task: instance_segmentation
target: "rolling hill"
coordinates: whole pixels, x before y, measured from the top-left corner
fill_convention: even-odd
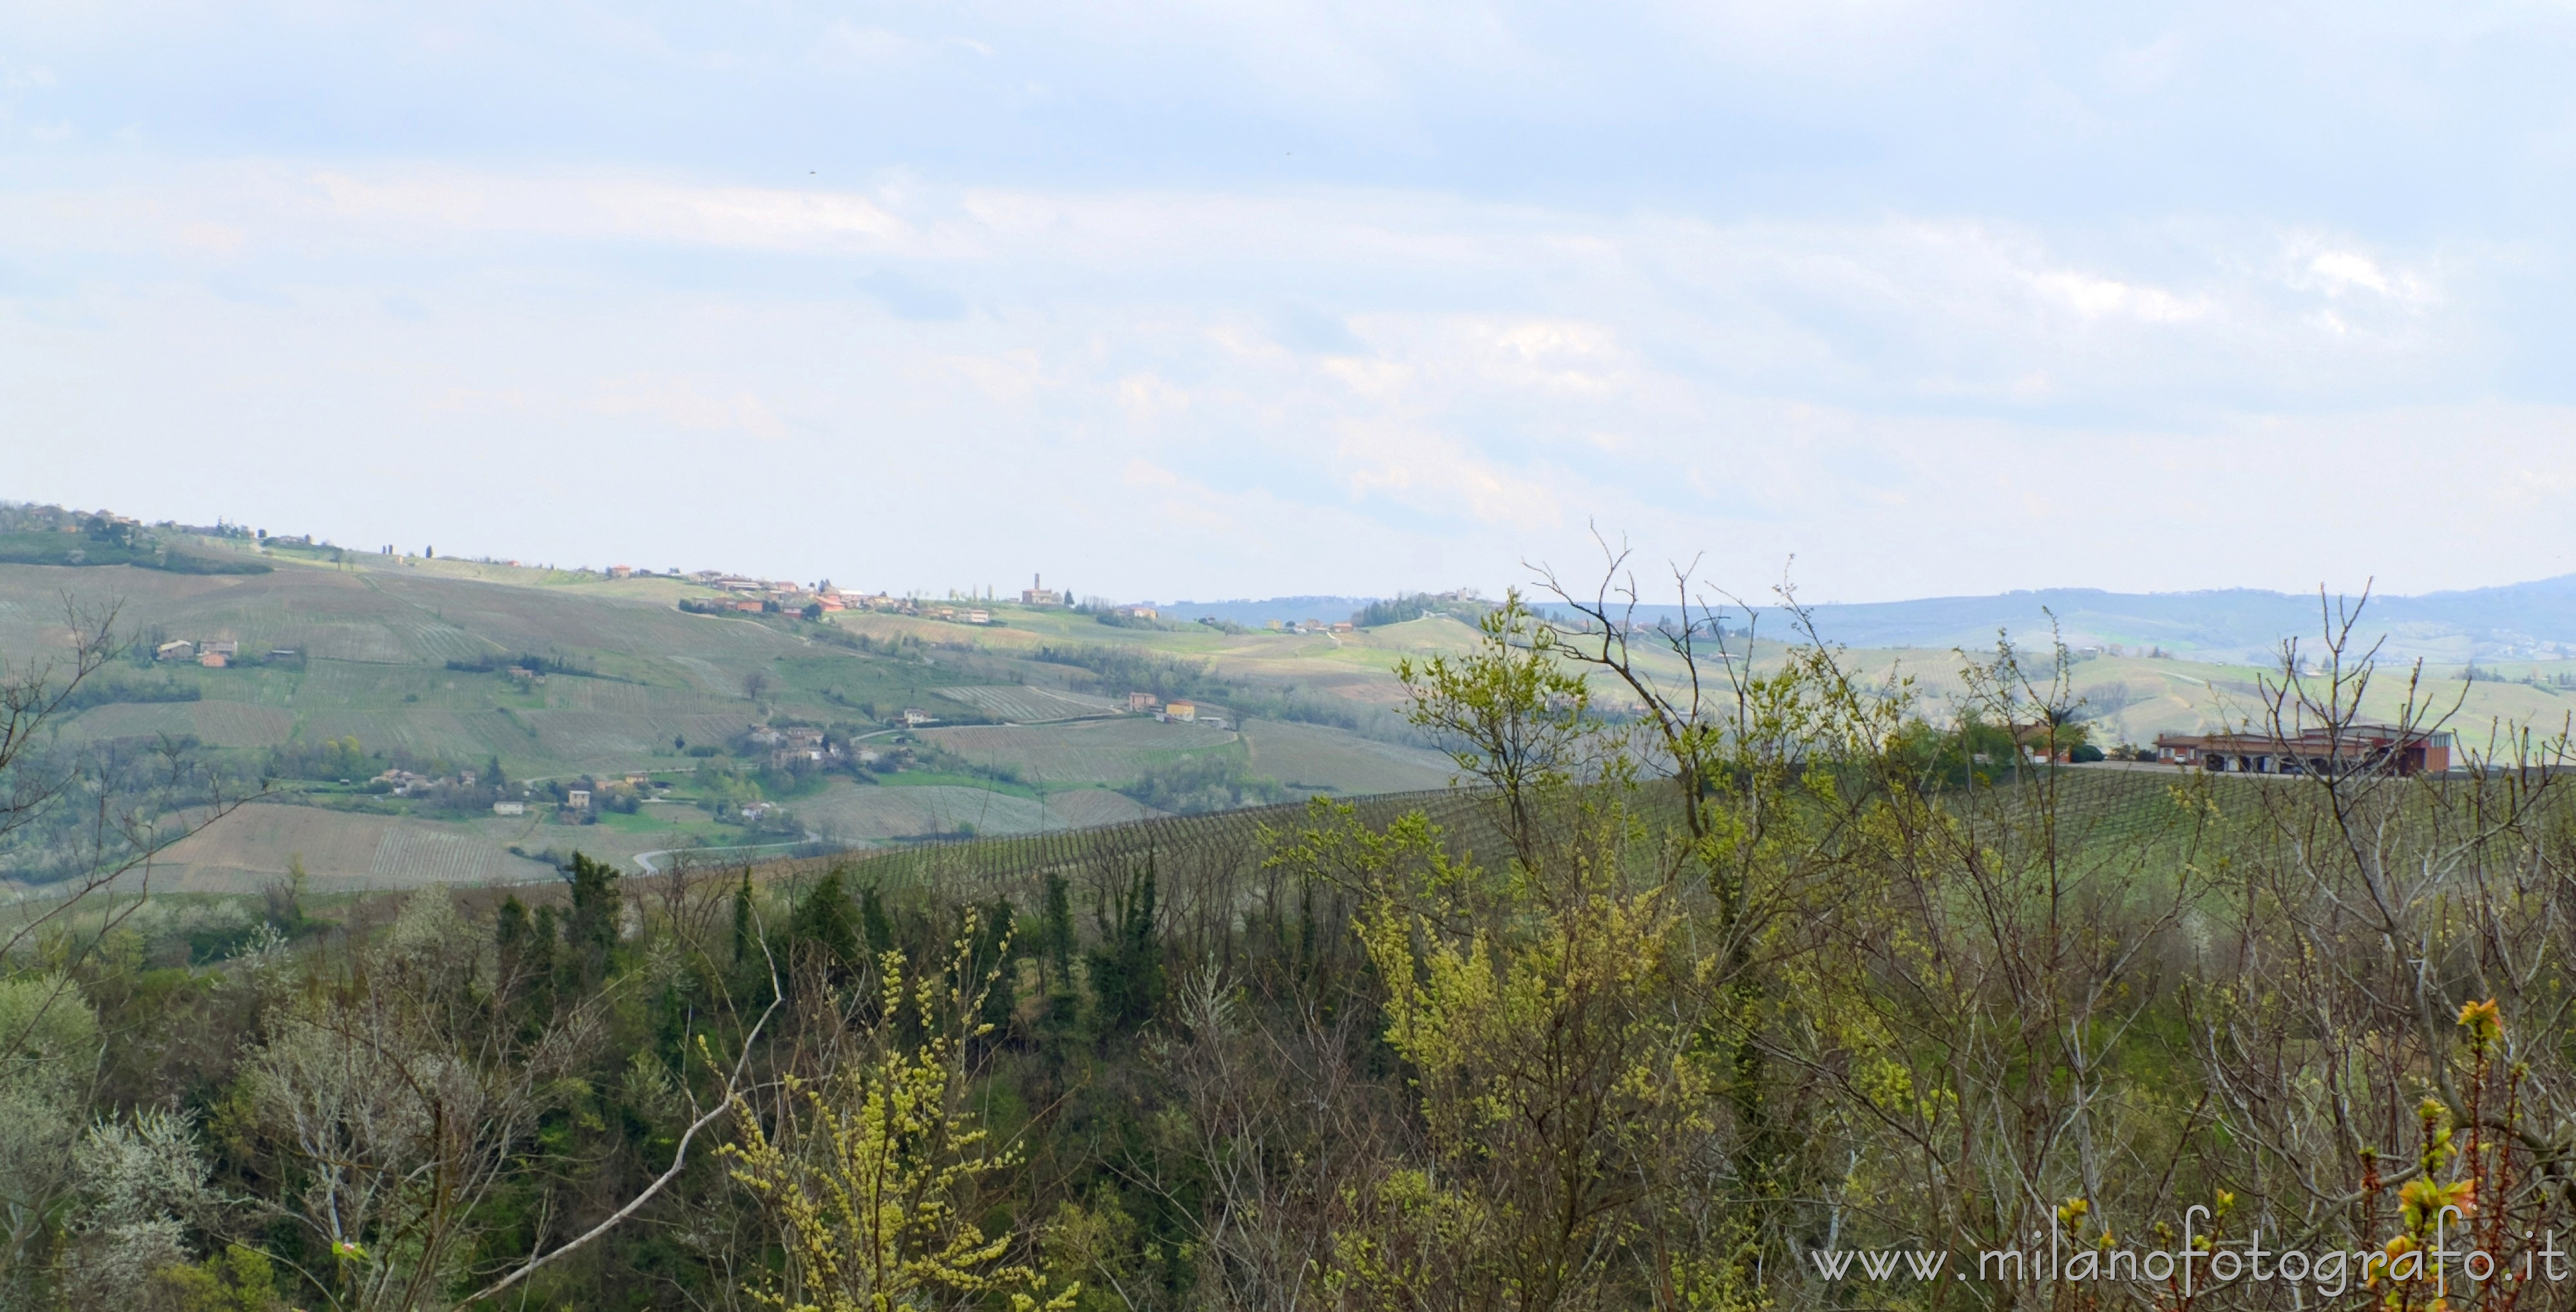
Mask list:
[[[1187,767],[1245,779],[1243,801],[1443,786],[1449,763],[1417,744],[1370,739],[1352,726],[1389,731],[1382,666],[1329,659],[1335,643],[1262,634],[1230,639],[1240,650],[1210,650],[1213,629],[1175,635],[1112,629],[1062,614],[1003,630],[859,613],[829,620],[682,613],[676,602],[707,590],[670,578],[621,579],[475,563],[319,554],[216,540],[190,542],[191,559],[267,568],[185,573],[116,563],[0,564],[0,652],[38,652],[61,641],[63,604],[113,609],[136,648],[89,684],[86,705],[59,726],[68,749],[189,741],[248,775],[275,774],[268,793],[170,852],[162,885],[211,890],[252,888],[298,861],[320,888],[360,888],[407,880],[493,882],[550,869],[534,857],[580,849],[629,859],[687,846],[769,853],[804,841],[867,847],[973,834],[1034,834],[1145,818],[1157,813],[1118,791],[1159,770]],[[1133,647],[1184,673],[1224,728],[1127,713],[1124,688],[1061,657],[1106,646]],[[535,804],[525,817],[443,810],[363,788],[373,774],[397,766],[433,776],[498,775]],[[804,724],[891,762],[882,769],[784,777],[747,729]],[[637,775],[641,805],[564,826],[547,790],[577,783],[604,787]],[[151,658],[151,648],[173,640],[236,645],[225,669]],[[349,741],[358,761],[322,772],[295,764]],[[752,796],[787,809],[760,827],[733,822]],[[722,821],[708,807],[716,782],[732,800]],[[907,728],[906,709],[931,722]]]
[[[2144,594],[2063,587],[1989,595],[1814,606],[1810,610],[1819,633],[1828,640],[1862,648],[1975,648],[1991,646],[2000,630],[2025,643],[2046,643],[2053,622],[2070,645],[2157,650],[2186,659],[2226,663],[2269,662],[2287,637],[2312,648],[2324,622],[2319,596],[2244,589]],[[2478,660],[2554,660],[2576,656],[2576,575],[2494,587],[2368,599],[2357,633],[2385,642],[2385,654],[2452,664]],[[1647,623],[1677,615],[1671,606],[1643,606],[1636,615]],[[1767,631],[1783,631],[1788,617],[1774,607],[1762,621]]]
[[[72,751],[191,741],[246,776],[270,776],[269,793],[169,853],[168,879],[192,889],[253,887],[298,862],[321,887],[524,879],[574,847],[647,865],[675,848],[771,856],[806,844],[883,848],[964,837],[1034,836],[1155,818],[1160,806],[1247,806],[1440,788],[1452,767],[1403,724],[1397,661],[1470,650],[1473,629],[1441,615],[1347,633],[1108,623],[1070,610],[987,603],[989,626],[878,609],[820,615],[685,613],[720,595],[690,580],[345,553],[292,541],[170,534],[77,562],[44,563],[50,538],[0,564],[0,652],[30,653],[59,642],[64,604],[111,608],[137,649],[102,674],[59,738]],[[1989,648],[1999,628],[2030,642],[2054,618],[2076,655],[2067,677],[2106,743],[2141,743],[2250,714],[2279,635],[2316,628],[2316,601],[2256,591],[2144,595],[2058,590],[1815,609],[1819,631],[1870,673],[1913,675],[1932,714],[1960,690],[1955,649]],[[2464,730],[2507,721],[2557,726],[2575,705],[2576,578],[2373,602],[2368,618],[2396,655],[2432,654],[2432,694],[2460,702]],[[390,796],[367,779],[395,768],[502,779],[533,807],[514,817]],[[874,768],[785,774],[751,729],[810,726]],[[150,658],[172,639],[236,644],[239,659],[220,669]],[[1132,691],[1193,699],[1218,723],[1169,721],[1127,711]],[[625,789],[632,804],[572,814],[566,788]],[[1325,611],[1352,598],[1290,598],[1244,610]],[[2383,680],[2374,712],[2393,711],[2398,682]],[[784,809],[756,822],[754,800]]]

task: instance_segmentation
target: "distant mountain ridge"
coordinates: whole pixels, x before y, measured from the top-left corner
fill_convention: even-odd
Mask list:
[[[2125,593],[2085,588],[2055,588],[1986,595],[1818,605],[1811,610],[1824,638],[1856,648],[1986,648],[2004,631],[2024,646],[2046,644],[2053,624],[2069,645],[2152,651],[2201,661],[2266,663],[2288,637],[2312,649],[2322,636],[2327,614],[2338,601],[2358,603],[2360,594],[2320,597],[2244,588],[2165,593]],[[2366,642],[2384,639],[2383,655],[2445,663],[2576,658],[2576,573],[2529,582],[2409,596],[2371,595],[2356,630]],[[1171,603],[1168,615],[1185,620],[1205,615],[1254,626],[1270,620],[1345,619],[1374,599],[1348,596],[1300,596],[1269,599]],[[1775,606],[1760,608],[1760,632],[1785,636],[1788,616]],[[1678,616],[1671,605],[1640,605],[1635,618],[1648,623]],[[1541,604],[1541,611],[1563,615],[1563,608]]]
[[[2161,649],[2173,655],[2212,661],[2264,661],[2277,653],[2281,640],[2296,636],[2306,648],[2318,642],[2335,597],[2304,596],[2252,589],[2136,594],[2064,587],[1984,596],[1816,606],[1812,612],[1821,636],[1854,647],[1979,647],[1991,645],[2002,630],[2024,645],[2046,641],[2052,619],[2069,645]],[[2552,659],[2576,656],[2576,574],[2477,589],[2369,598],[2356,631],[2368,640],[2385,638],[2384,654],[2437,661]],[[1785,619],[1775,610],[1765,616],[1765,628]]]

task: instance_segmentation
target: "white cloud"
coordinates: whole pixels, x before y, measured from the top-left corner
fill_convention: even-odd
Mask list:
[[[328,201],[336,227],[374,235],[423,228],[459,234],[539,235],[581,240],[620,239],[726,248],[859,254],[892,250],[918,234],[867,196],[838,192],[811,193],[759,188],[691,186],[636,178],[544,178],[418,170],[377,179],[327,171],[313,180]]]
[[[2392,290],[2389,280],[2376,264],[2363,255],[2345,251],[2332,251],[2318,254],[2309,263],[2309,271],[2319,276],[2330,292],[2339,292],[2351,287],[2361,287],[2385,296],[2391,294]]]
[[[90,279],[53,306],[0,302],[0,424],[66,411],[111,433],[175,433],[270,454],[262,469],[322,468],[345,433],[389,434],[598,508],[557,527],[538,508],[464,484],[357,499],[318,484],[235,482],[194,455],[144,476],[84,463],[76,443],[32,466],[25,493],[113,501],[122,486],[267,499],[282,526],[308,502],[348,505],[345,538],[481,535],[504,554],[644,553],[920,587],[1017,574],[1032,560],[1122,595],[1387,588],[1433,579],[1504,581],[1522,556],[1579,561],[1593,520],[1675,555],[1713,547],[1734,579],[1768,579],[1793,550],[1813,585],[1843,599],[2038,583],[2287,583],[2328,561],[2273,543],[2259,560],[2195,537],[2139,552],[2134,535],[2093,530],[2232,498],[2324,496],[2301,471],[2340,466],[2345,419],[2381,414],[2416,440],[2462,414],[2452,388],[2476,336],[2466,300],[2433,294],[2435,255],[2246,224],[2062,235],[1944,216],[1801,222],[1557,209],[1398,189],[1184,190],[953,186],[912,174],[811,191],[601,171],[513,172],[433,166],[320,167],[276,161],[181,170],[163,181],[0,191],[0,248],[76,256]],[[699,507],[762,503],[781,482],[870,526],[855,538],[832,516],[750,525]],[[2547,472],[2558,421],[2534,410],[2493,443],[2495,467]],[[2407,544],[2425,578],[2485,568],[2473,533]],[[952,311],[902,317],[881,293],[891,283],[940,289]],[[2014,523],[2047,551],[1995,554],[1992,534]],[[2402,468],[2396,439],[2373,439],[2358,467]],[[960,505],[980,515],[970,541],[952,531]]]
[[[2055,271],[2034,275],[2033,282],[2052,297],[2062,301],[2087,320],[2119,315],[2151,323],[2175,323],[2203,317],[2213,308],[2205,298],[2185,299],[2156,288],[2137,286],[2107,278],[2066,271]]]
[[[1118,398],[1121,405],[1133,419],[1145,423],[1178,418],[1186,414],[1190,404],[1189,394],[1150,373],[1139,373],[1123,378],[1118,384]]]
[[[1359,501],[1382,496],[1438,517],[1468,517],[1490,527],[1542,532],[1560,527],[1565,517],[1557,493],[1538,479],[1519,474],[1479,455],[1451,436],[1391,419],[1346,420],[1334,456],[1342,481]]]

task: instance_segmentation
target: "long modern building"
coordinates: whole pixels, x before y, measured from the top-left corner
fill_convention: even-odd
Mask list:
[[[2447,732],[2378,724],[2349,724],[2339,730],[2313,729],[2287,736],[2251,732],[2198,735],[2159,735],[2155,743],[2159,762],[2217,772],[2291,774],[2328,771],[2375,770],[2404,775],[2427,771],[2442,772],[2450,767],[2451,735]]]

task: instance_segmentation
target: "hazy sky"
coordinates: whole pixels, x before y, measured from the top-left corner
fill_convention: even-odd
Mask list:
[[[2030,586],[2455,588],[2576,571],[2575,11],[2564,5],[1409,4],[1402,1],[962,5],[298,3],[0,5],[0,496],[562,563],[719,566],[882,587],[1018,586],[1033,569],[1089,593],[1169,599],[1511,583],[1527,560],[1590,568],[1589,524],[1758,591],[1789,563],[1809,600],[1864,600]]]

